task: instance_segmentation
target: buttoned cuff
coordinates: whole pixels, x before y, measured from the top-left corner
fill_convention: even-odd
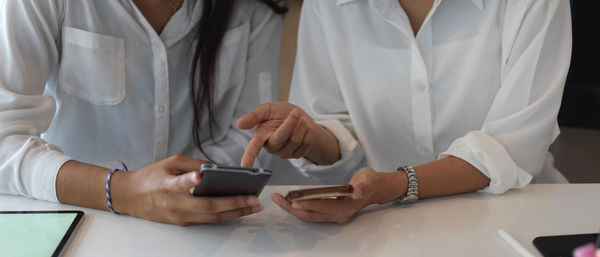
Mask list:
[[[502,144],[497,140],[485,132],[479,131],[473,131],[458,139],[453,142],[447,151],[440,154],[439,159],[449,156],[453,156],[461,159],[471,164],[490,179],[490,184],[485,188],[479,191],[494,194],[502,194],[512,188],[522,188],[531,182],[532,176],[516,164]]]
[[[295,159],[290,159],[291,164],[299,170],[305,176],[314,178],[326,184],[339,184],[346,183],[347,177],[356,170],[364,157],[364,153],[360,144],[352,135],[344,125],[338,120],[323,120],[321,121],[317,121],[316,123],[326,128],[337,138],[341,157],[338,161],[330,165],[318,165],[305,158]]]

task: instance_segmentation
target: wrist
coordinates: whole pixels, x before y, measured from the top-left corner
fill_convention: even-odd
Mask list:
[[[404,172],[377,172],[377,180],[378,185],[375,199],[377,203],[381,204],[393,201],[399,198],[407,193],[408,187],[408,178]]]
[[[336,137],[326,128],[321,125],[317,124],[315,127],[315,134],[313,142],[309,150],[309,153],[304,157],[315,163],[321,165],[330,165],[338,161],[341,157],[339,143]]]
[[[129,208],[130,207],[129,200],[130,194],[128,185],[131,183],[126,182],[129,180],[130,176],[129,172],[117,171],[112,176],[110,183],[110,192],[113,210],[121,214],[131,214]]]

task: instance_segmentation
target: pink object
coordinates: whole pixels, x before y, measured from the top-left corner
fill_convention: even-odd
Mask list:
[[[595,253],[595,247],[593,243],[591,243],[575,248],[573,251],[573,257],[592,257],[596,256]]]

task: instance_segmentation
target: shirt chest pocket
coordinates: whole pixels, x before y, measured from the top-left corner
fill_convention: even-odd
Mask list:
[[[215,90],[215,103],[218,103],[225,98],[235,97],[241,92],[242,86],[245,82],[245,77],[249,35],[249,24],[245,22],[245,24],[229,30],[225,34],[220,49],[216,65]]]
[[[120,103],[123,99],[125,95],[125,48],[123,39],[113,37],[85,31],[69,27],[63,27],[62,56],[59,72],[59,83],[61,88],[66,92],[94,104],[101,105],[114,105]]]

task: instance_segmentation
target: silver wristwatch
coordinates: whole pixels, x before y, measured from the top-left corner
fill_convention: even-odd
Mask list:
[[[416,174],[414,170],[411,166],[403,166],[397,169],[398,171],[402,170],[403,171],[407,174],[408,180],[408,187],[407,194],[397,199],[396,201],[401,204],[406,204],[415,202],[419,199],[418,196],[418,183]]]

